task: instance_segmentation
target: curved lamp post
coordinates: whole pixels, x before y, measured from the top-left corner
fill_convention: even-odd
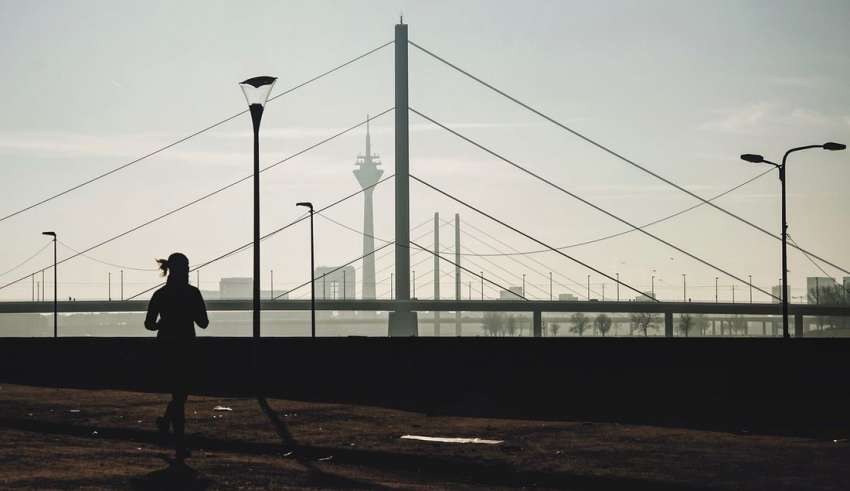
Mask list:
[[[315,295],[315,284],[314,245],[314,230],[313,226],[314,210],[313,206],[311,202],[299,202],[295,205],[301,207],[306,207],[309,209],[310,219],[310,253],[311,261],[310,259],[311,269],[311,337],[316,338]]]
[[[798,151],[816,148],[820,148],[833,151],[844,150],[847,146],[840,143],[828,142],[821,145],[810,145],[798,147],[790,149],[784,154],[781,165],[765,159],[763,156],[755,154],[745,154],[741,155],[741,159],[754,163],[764,163],[772,165],[778,169],[781,186],[781,203],[782,225],[781,231],[782,251],[782,285],[781,283],[782,297],[783,337],[790,338],[788,322],[788,295],[787,272],[787,234],[786,201],[785,171],[787,158],[790,154]]]
[[[260,230],[259,163],[259,130],[265,104],[276,80],[276,77],[260,76],[243,81],[240,86],[248,103],[253,125],[254,187],[254,197],[253,220],[254,224],[253,235],[253,336],[256,341],[260,336]]]
[[[53,300],[54,334],[54,338],[58,338],[58,306],[57,293],[58,289],[57,278],[57,234],[51,230],[46,232],[42,232],[42,235],[51,236],[53,241],[54,249],[54,296]],[[44,289],[44,283],[42,280],[42,292]]]

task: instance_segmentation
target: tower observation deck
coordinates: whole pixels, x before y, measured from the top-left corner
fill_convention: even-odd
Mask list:
[[[364,190],[364,225],[363,248],[362,299],[376,299],[375,259],[373,253],[375,248],[374,239],[373,196],[374,186],[381,178],[384,170],[377,167],[381,164],[379,155],[371,153],[369,118],[367,117],[366,148],[364,155],[358,155],[355,168],[353,172],[359,183]]]

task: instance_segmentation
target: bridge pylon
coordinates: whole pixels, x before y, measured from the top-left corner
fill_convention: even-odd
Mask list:
[[[410,231],[409,208],[409,135],[408,60],[408,38],[407,25],[400,22],[395,27],[394,47],[395,51],[395,210],[395,310],[389,314],[388,325],[388,336],[418,336],[417,313],[410,309]]]

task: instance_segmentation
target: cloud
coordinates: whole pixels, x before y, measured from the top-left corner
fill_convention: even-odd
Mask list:
[[[713,111],[717,116],[702,123],[699,128],[703,130],[740,133],[752,133],[757,131],[763,124],[770,113],[774,109],[772,105],[768,103],[761,102],[759,103],[753,103],[743,107],[734,109],[721,109]]]
[[[805,128],[821,128],[843,124],[850,124],[850,116],[840,116],[832,115],[804,107],[790,107],[774,103],[759,102],[732,109],[719,109],[712,111],[716,116],[705,121],[697,127],[701,130],[741,134],[745,135],[760,134],[774,131],[780,127],[800,129]]]

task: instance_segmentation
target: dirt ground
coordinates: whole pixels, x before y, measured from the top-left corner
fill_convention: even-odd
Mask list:
[[[375,407],[251,398],[190,397],[187,407],[187,431],[193,451],[187,467],[172,466],[168,444],[159,440],[153,421],[162,412],[167,396],[147,393],[44,388],[3,384],[0,390],[0,488],[59,489],[342,489],[481,489],[528,488],[589,490],[626,489],[674,490],[679,489],[850,489],[850,447],[844,438],[818,440],[795,437],[597,422],[512,420],[434,416]],[[399,439],[403,434],[504,440],[497,445],[436,443]],[[215,411],[215,406],[226,406],[233,411]]]

